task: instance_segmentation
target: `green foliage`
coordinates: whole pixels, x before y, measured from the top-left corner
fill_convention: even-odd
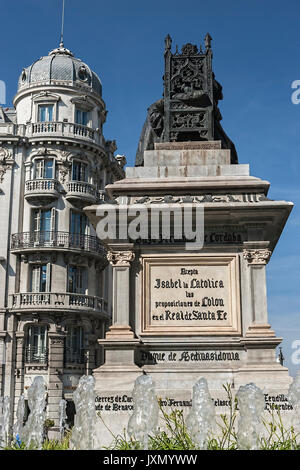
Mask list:
[[[196,448],[187,430],[183,414],[183,410],[172,410],[169,414],[163,409],[160,399],[159,401],[159,405],[162,416],[161,420],[162,418],[166,430],[160,429],[156,432],[154,436],[150,437],[150,448],[153,450],[189,450]]]
[[[229,416],[224,414],[220,414],[220,419],[217,424],[221,432],[221,437],[216,437],[218,438],[211,437],[208,444],[208,450],[237,450],[237,437],[235,429],[236,420],[237,416],[237,398],[233,399],[232,391],[230,383],[225,385],[223,385],[224,390],[226,391],[229,404]]]
[[[48,419],[45,420],[44,425],[45,429],[50,429],[48,428],[54,427],[54,420],[52,420],[48,418]]]
[[[285,428],[282,422],[280,411],[274,407],[269,411],[269,420],[263,420],[264,426],[267,432],[267,437],[261,438],[261,450],[300,450],[300,443],[297,443],[297,439],[299,439],[300,433],[295,433],[294,427]]]
[[[68,431],[65,435],[61,441],[60,440],[52,439],[45,439],[42,446],[42,450],[68,450],[70,445],[70,441],[71,431]],[[33,445],[28,446],[30,447],[26,447],[25,443],[20,441],[16,439],[15,439],[11,442],[10,446],[6,446],[3,450],[37,450],[37,448]]]
[[[52,439],[50,440],[46,439],[43,443],[42,450],[68,450],[70,445],[70,438],[71,432],[67,432],[61,441]]]
[[[149,450],[195,450],[197,447],[187,430],[182,410],[173,409],[168,413],[164,410],[159,400],[162,421],[164,426],[158,430],[155,434],[149,437]],[[217,425],[220,431],[216,433],[218,437],[210,436],[207,446],[208,450],[237,450],[237,441],[236,424],[238,407],[237,406],[237,399],[233,397],[230,383],[222,386],[226,392],[229,405],[229,414],[221,414],[217,421]],[[262,420],[267,432],[267,437],[260,438],[261,446],[261,450],[300,450],[300,443],[296,443],[299,436],[295,434],[293,427],[284,428],[279,410],[271,410],[269,420]],[[114,442],[111,448],[117,450],[132,450],[141,448],[140,444],[133,439],[126,436],[125,429],[123,435],[114,436]]]
[[[159,399],[160,415],[160,426],[155,434],[149,436],[149,450],[194,450],[198,448],[189,433],[188,433],[182,410],[173,409],[169,412],[165,411]],[[268,418],[262,420],[265,430],[265,436],[260,438],[261,450],[300,450],[300,433],[297,434],[292,426],[286,428],[283,423],[280,411],[273,407],[269,412]],[[237,420],[237,400],[233,398],[232,390],[230,384],[227,384],[222,386],[227,394],[229,406],[229,414],[221,414],[217,421],[218,430],[215,434],[218,436],[210,435],[207,447],[209,450],[237,450],[236,418]],[[123,434],[114,435],[104,421],[100,413],[98,414],[103,423],[112,435],[113,444],[108,448],[114,450],[138,450],[142,449],[141,444],[132,437],[128,436],[124,428]],[[70,441],[71,431],[68,431],[62,440],[63,441],[46,439],[43,444],[42,450],[68,450],[70,447]],[[25,444],[14,440],[10,446],[5,448],[7,450],[25,450]],[[30,450],[35,450],[31,446]]]

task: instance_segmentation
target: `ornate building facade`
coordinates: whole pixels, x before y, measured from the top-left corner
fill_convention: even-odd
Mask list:
[[[98,203],[106,198],[104,186],[124,177],[125,156],[113,156],[116,149],[115,141],[105,140],[102,131],[107,112],[102,96],[101,81],[88,65],[78,59],[62,44],[23,70],[18,83],[18,90],[13,102],[14,108],[0,108],[0,205],[1,209],[0,254],[0,396],[10,395],[15,412],[19,395],[26,392],[36,375],[44,375],[48,390],[48,417],[58,426],[58,405],[61,398],[69,399],[67,413],[72,420],[72,394],[81,375],[89,373],[102,362],[102,352],[96,341],[103,336],[111,317],[110,284],[111,273],[106,260],[106,251],[99,241],[83,210],[85,206]]]

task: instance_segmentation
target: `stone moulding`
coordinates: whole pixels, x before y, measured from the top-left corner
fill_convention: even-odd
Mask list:
[[[133,201],[133,204],[160,204],[177,203],[181,204],[186,203],[230,203],[234,202],[239,203],[256,203],[268,201],[271,201],[265,194],[261,193],[257,193],[250,194],[243,194],[207,194],[199,196],[177,196],[169,195],[157,197],[144,196]]]
[[[110,251],[107,255],[108,260],[112,266],[130,266],[130,263],[134,260],[135,256],[134,252],[130,251]]]
[[[142,268],[141,275],[141,336],[196,336],[207,335],[218,336],[227,335],[234,336],[241,335],[240,287],[239,254],[195,255],[185,254],[178,255],[141,255]],[[216,289],[217,296],[225,298],[214,299],[222,305],[209,307],[201,305],[203,297],[208,298],[213,295],[213,289],[194,289],[188,288],[187,291],[193,291],[193,297],[184,297],[185,288],[183,282],[191,281],[192,277],[179,274],[188,267],[200,272],[194,274],[195,285],[200,278],[216,279],[224,274],[224,289]],[[159,300],[170,302],[174,297],[175,291],[179,301],[188,301],[192,299],[193,310],[198,309],[198,313],[208,311],[215,312],[212,318],[206,318],[194,320],[189,314],[187,319],[185,314],[188,309],[173,307],[173,310],[183,311],[183,318],[171,318],[173,314],[166,316],[165,310],[158,311],[154,304]],[[162,289],[153,287],[153,282],[157,282],[156,276],[172,278],[175,283],[180,277],[183,284],[178,284],[174,288]],[[226,317],[217,319],[217,310],[226,311]],[[159,297],[155,297],[154,291],[159,292]],[[157,318],[153,315],[156,308]]]
[[[269,260],[271,255],[271,251],[267,249],[244,249],[243,252],[243,256],[248,262],[248,264],[255,265],[263,265],[267,264]]]

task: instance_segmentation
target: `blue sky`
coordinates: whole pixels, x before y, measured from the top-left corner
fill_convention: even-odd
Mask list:
[[[65,45],[95,70],[102,79],[103,95],[109,112],[104,129],[105,138],[117,140],[118,153],[126,155],[129,165],[133,164],[137,144],[148,106],[162,96],[163,54],[164,38],[168,32],[172,36],[174,45],[189,42],[200,44],[208,31],[212,35],[214,56],[213,65],[217,80],[223,85],[224,100],[220,103],[224,129],[235,143],[240,163],[250,163],[251,174],[271,181],[270,196],[275,199],[293,201],[295,207],[267,268],[268,278],[268,303],[270,323],[278,335],[284,337],[283,350],[291,373],[295,374],[300,367],[291,363],[292,342],[300,338],[299,266],[300,256],[298,237],[300,226],[300,185],[300,106],[291,103],[291,82],[300,79],[300,35],[299,30],[300,2],[295,0],[284,2],[276,0],[216,0],[209,2],[189,0],[154,0],[150,2],[131,0],[126,2],[119,0],[102,1],[96,0],[66,0],[65,31]],[[59,44],[61,0],[16,0],[12,2],[0,0],[1,23],[0,78],[7,83],[7,105],[10,105],[16,90],[18,76],[23,68]]]

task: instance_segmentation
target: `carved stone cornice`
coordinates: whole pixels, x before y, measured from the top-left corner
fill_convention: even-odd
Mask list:
[[[64,344],[64,340],[66,336],[66,333],[64,332],[50,332],[48,335],[50,344],[51,346],[58,345],[63,346]]]
[[[22,262],[32,264],[41,264],[48,263],[50,262],[55,263],[57,259],[57,252],[53,251],[52,250],[51,252],[49,248],[49,252],[45,251],[41,252],[31,253],[22,254],[20,258]]]
[[[111,265],[114,266],[125,266],[129,267],[131,262],[135,259],[135,255],[133,251],[112,251],[108,252],[107,257],[107,258]]]
[[[178,204],[191,203],[195,204],[212,203],[258,203],[262,202],[271,201],[264,193],[261,192],[257,193],[225,193],[216,194],[208,193],[209,194],[196,195],[176,196],[171,194],[162,196],[147,196],[138,197],[133,200],[133,204],[145,204],[149,205],[156,204]]]
[[[50,344],[51,345],[63,345],[64,343],[64,336],[49,336]]]
[[[272,252],[265,248],[261,248],[263,249],[244,249],[243,252],[243,258],[247,260],[249,265],[266,265],[268,262],[270,258]]]

